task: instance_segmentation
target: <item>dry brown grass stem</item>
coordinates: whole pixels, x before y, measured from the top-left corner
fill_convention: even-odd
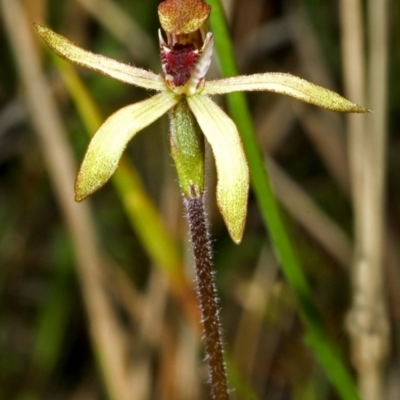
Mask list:
[[[153,386],[152,377],[152,356],[159,347],[162,339],[162,333],[165,321],[165,310],[168,303],[169,287],[167,278],[156,268],[151,268],[146,293],[142,294],[136,291],[129,278],[122,269],[110,262],[109,268],[105,268],[106,279],[109,283],[115,299],[124,309],[129,317],[130,321],[134,326],[138,326],[137,335],[130,338],[134,345],[128,353],[133,354],[135,361],[131,366],[129,373],[131,385],[134,389],[135,400],[144,400],[149,398]],[[194,328],[192,336],[198,344],[198,333]]]
[[[348,266],[351,260],[352,250],[352,244],[350,239],[336,223],[323,211],[318,206],[313,199],[270,158],[267,158],[266,161],[271,174],[275,192],[278,198],[283,205],[289,212],[304,228],[314,239],[322,245],[325,250],[339,262],[344,267]]]
[[[267,154],[272,155],[277,151],[284,142],[293,128],[297,120],[293,107],[291,107],[292,101],[293,100],[283,96],[277,97],[277,98],[267,114],[265,111],[265,104],[259,104],[254,113],[255,124],[261,149]]]
[[[262,251],[252,276],[250,282],[244,284],[239,286],[240,292],[238,296],[243,309],[239,322],[234,344],[233,357],[235,364],[242,373],[244,378],[251,379],[254,373],[254,368],[256,368],[257,352],[262,335],[262,328],[265,321],[265,311],[269,305],[278,274],[279,268],[272,250],[269,246],[265,245]],[[246,347],[246,351],[242,350]]]
[[[125,361],[126,349],[124,339],[116,321],[110,304],[102,287],[103,278],[100,269],[101,259],[97,245],[88,203],[78,204],[74,202],[73,184],[76,170],[70,148],[67,142],[61,118],[55,101],[40,67],[40,61],[32,37],[33,30],[28,23],[19,0],[0,0],[5,29],[10,40],[20,78],[24,89],[25,100],[43,153],[44,160],[72,240],[77,260],[78,274],[87,311],[91,335],[100,363],[110,398],[116,400],[125,400],[132,399],[132,391],[127,378]]]
[[[85,8],[93,17],[99,21],[101,25],[123,44],[129,51],[134,58],[135,62],[146,65],[151,61],[151,68],[160,68],[159,56],[153,42],[146,32],[131,18],[123,10],[116,2],[108,0],[77,0],[79,4]]]
[[[389,325],[387,317],[385,293],[383,287],[384,280],[383,257],[384,215],[383,211],[384,195],[386,111],[387,25],[387,1],[370,1],[368,5],[369,47],[369,77],[366,81],[364,46],[364,31],[361,4],[358,0],[341,1],[342,42],[345,84],[347,95],[353,100],[362,104],[366,104],[374,110],[374,114],[360,117],[349,115],[349,144],[355,224],[355,251],[353,259],[353,301],[348,320],[348,327],[352,342],[352,355],[354,364],[357,369],[360,393],[363,400],[380,400],[385,398],[384,381],[384,369],[389,347]],[[369,87],[365,86],[368,81]]]
[[[305,132],[309,137],[329,172],[343,190],[348,194],[350,185],[349,180],[347,159],[345,149],[345,141],[343,125],[341,115],[320,109],[316,109],[308,107],[301,103],[294,103],[295,109]],[[289,12],[288,25],[291,30],[300,66],[299,74],[316,83],[334,90],[336,89],[328,67],[320,48],[318,40],[305,11],[302,7],[297,7]]]
[[[344,135],[344,126],[341,120],[337,118],[338,116],[333,117],[329,111],[321,110],[313,110],[301,104],[295,107],[298,111],[299,121],[310,139],[321,158],[327,170],[343,192],[348,196],[350,191],[349,166],[346,151],[346,143]]]
[[[315,202],[276,162],[271,157],[267,157],[266,161],[269,166],[276,194],[280,201],[288,211],[308,233],[340,263],[346,268],[350,263],[352,251],[352,244],[349,237],[342,230]],[[260,111],[258,118],[256,117],[261,147],[265,153],[271,154],[281,145],[288,132],[295,122],[297,116],[306,131],[312,131],[309,135],[321,142],[320,153],[323,157],[330,150],[335,154],[335,159],[331,169],[338,171],[334,176],[348,177],[348,171],[343,144],[335,131],[335,127],[326,120],[326,113],[307,112],[304,108],[297,108],[295,113],[289,104],[290,100],[284,98],[277,101],[269,113],[262,116]],[[348,178],[340,180],[342,184],[348,185]],[[328,145],[323,146],[322,142],[327,138]]]
[[[164,323],[164,317],[168,294],[168,282],[166,277],[157,268],[152,268],[147,289],[145,298],[138,323],[139,329],[139,337],[134,347],[139,351],[139,357],[135,357],[136,361],[133,366],[131,373],[132,386],[135,387],[136,400],[145,400],[151,397],[152,379],[151,350],[157,349],[162,338],[162,331]]]
[[[174,372],[176,387],[176,395],[173,400],[185,400],[189,399],[194,400],[199,400],[203,398],[200,388],[203,380],[204,382],[202,371],[204,368],[203,362],[199,361],[199,344],[197,335],[194,334],[192,327],[187,324],[181,323],[179,327]]]

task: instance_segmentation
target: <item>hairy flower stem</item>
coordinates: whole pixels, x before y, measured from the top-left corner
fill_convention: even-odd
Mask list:
[[[170,112],[170,130],[171,152],[175,164],[187,214],[190,236],[193,249],[197,281],[197,285],[204,335],[205,348],[209,365],[212,396],[213,400],[229,400],[226,375],[223,357],[216,292],[213,277],[213,269],[211,247],[204,204],[204,138],[196,120],[184,98]]]
[[[216,291],[213,278],[213,267],[211,245],[206,218],[204,203],[204,195],[183,198],[186,209],[189,226],[190,235],[193,249],[197,280],[197,287],[203,325],[205,349],[206,351],[209,365],[212,395],[213,400],[229,400],[225,367],[223,358],[222,339],[220,328]]]

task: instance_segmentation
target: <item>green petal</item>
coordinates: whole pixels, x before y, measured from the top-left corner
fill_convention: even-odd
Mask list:
[[[153,122],[164,114],[178,102],[178,98],[173,93],[161,93],[141,102],[123,108],[116,112],[106,120],[96,133],[90,143],[78,174],[75,187],[76,197],[76,201],[80,201],[95,191],[106,183],[112,175],[116,169],[121,156],[127,144],[135,134]]]
[[[34,23],[34,25],[40,35],[54,52],[61,57],[77,65],[88,68],[95,71],[123,82],[145,88],[160,91],[166,91],[166,86],[164,80],[161,76],[148,71],[125,64],[104,56],[92,53],[77,46],[69,40],[47,28]]]
[[[240,76],[206,82],[202,94],[223,94],[238,91],[269,91],[283,94],[308,103],[334,111],[344,112],[363,113],[372,111],[368,109],[351,102],[334,92],[295,76],[283,73],[265,73],[246,76]]]
[[[206,96],[202,95],[194,95],[187,98],[188,103],[211,147],[214,154],[218,176],[217,193],[217,202],[229,232],[234,242],[240,243],[243,233],[247,209],[247,201],[249,185],[249,173],[247,163],[240,138],[236,127],[232,120],[210,99]]]

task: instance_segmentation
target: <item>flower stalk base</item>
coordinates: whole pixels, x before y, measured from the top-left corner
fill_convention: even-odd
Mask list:
[[[197,282],[197,288],[202,320],[205,348],[209,365],[212,396],[213,400],[228,400],[229,398],[222,346],[222,337],[220,329],[219,314],[216,291],[214,280],[211,245],[208,229],[204,204],[204,195],[192,197],[184,197],[184,202],[187,214],[190,236],[193,249]]]

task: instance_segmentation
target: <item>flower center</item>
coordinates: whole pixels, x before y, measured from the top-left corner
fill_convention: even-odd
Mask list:
[[[159,11],[160,23],[166,35],[166,42],[159,31],[161,60],[166,82],[167,84],[175,93],[183,95],[191,95],[202,90],[205,76],[211,61],[213,40],[211,33],[207,33],[208,25],[208,18],[210,11],[210,6],[205,3],[201,0],[166,0],[160,4]]]
[[[184,86],[190,78],[193,70],[199,57],[199,55],[192,44],[187,44],[185,45],[177,43],[168,51],[163,51],[161,54],[161,58],[165,74],[171,76],[173,85],[176,86]]]
[[[165,43],[159,31],[161,60],[166,82],[172,91],[178,94],[185,95],[191,95],[200,92],[204,86],[205,76],[209,68],[211,61],[213,45],[213,38],[211,33],[208,33],[201,49],[197,49],[193,43],[182,44],[177,42],[170,47]]]

